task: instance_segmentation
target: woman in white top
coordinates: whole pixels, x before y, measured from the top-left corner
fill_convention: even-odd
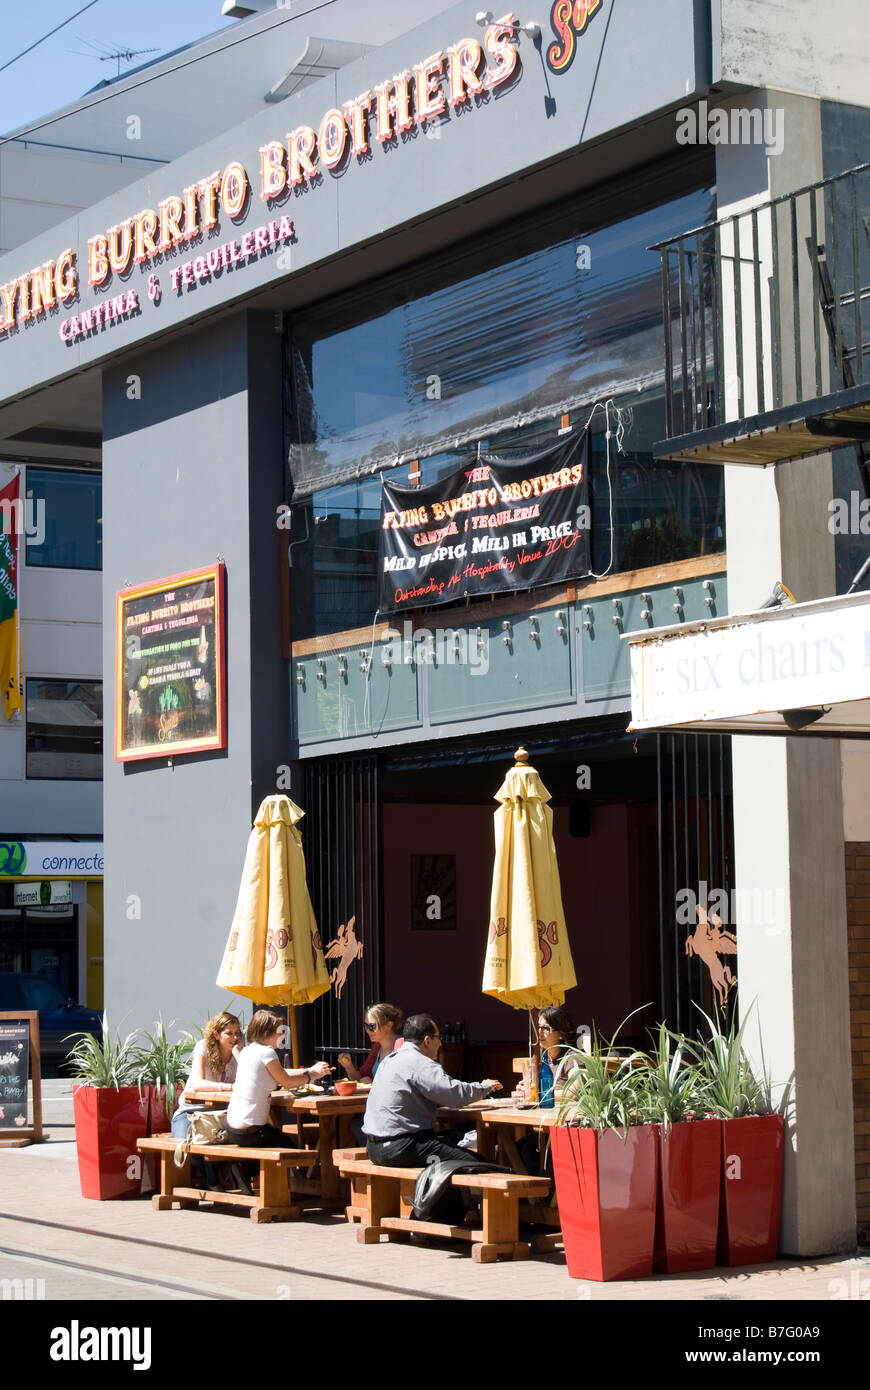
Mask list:
[[[206,1086],[210,1089],[231,1093],[236,1076],[237,1062],[242,1046],[241,1026],[238,1018],[230,1013],[223,1012],[209,1020],[204,1029],[202,1040],[198,1041],[193,1052],[191,1069],[185,1088],[189,1090]],[[202,1108],[195,1102],[185,1104],[183,1097],[171,1121],[171,1133],[178,1138],[184,1138],[190,1126],[190,1113]]]
[[[307,1068],[287,1072],[281,1065],[276,1050],[284,1027],[282,1019],[267,1010],[259,1010],[253,1016],[246,1032],[247,1045],[239,1056],[236,1077],[227,1113],[227,1132],[231,1143],[252,1147],[293,1147],[287,1136],[269,1122],[270,1098],[272,1090],[278,1087],[293,1088],[328,1074],[332,1070],[326,1062],[318,1062]]]

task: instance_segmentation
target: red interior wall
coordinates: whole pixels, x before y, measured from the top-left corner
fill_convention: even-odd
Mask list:
[[[480,993],[488,923],[493,853],[493,815],[491,806],[386,804],[384,810],[385,880],[385,955],[387,998],[408,1013],[430,1011],[442,1029],[452,1021],[465,1019],[470,1040],[525,1041],[528,1016]],[[588,839],[570,837],[567,807],[554,808],[555,837],[566,918],[578,984],[565,998],[575,1023],[594,1023],[605,1033],[615,1028],[630,1010],[644,1001],[632,997],[632,928],[630,907],[632,872],[628,806],[595,807]],[[457,931],[411,931],[410,858],[412,854],[448,854],[456,856]]]

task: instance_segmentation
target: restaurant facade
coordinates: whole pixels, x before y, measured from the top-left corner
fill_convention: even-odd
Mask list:
[[[694,1032],[699,1011],[733,1007],[733,976],[753,1011],[776,1088],[793,1087],[782,1248],[807,1255],[850,1248],[855,1239],[857,1158],[851,1097],[850,974],[843,861],[843,776],[839,741],[769,752],[766,741],[656,726],[632,731],[627,633],[701,624],[761,603],[776,573],[811,599],[835,591],[833,534],[811,509],[833,493],[830,454],[789,494],[787,477],[764,475],[762,494],[715,460],[662,456],[677,411],[708,410],[734,329],[718,298],[704,249],[675,261],[660,249],[755,203],[859,163],[870,125],[860,82],[858,6],[851,53],[832,43],[812,5],[797,5],[793,35],[777,33],[776,7],[728,0],[588,1],[493,17],[461,5],[408,7],[408,29],[351,56],[334,38],[312,64],[317,17],[277,10],[241,21],[273,36],[276,90],[253,117],[225,131],[207,141],[0,259],[0,438],[63,416],[92,391],[102,457],[106,1005],[126,1029],[163,1017],[185,1026],[228,1002],[214,984],[235,901],[251,819],[263,796],[285,790],[301,807],[309,881],[324,945],[352,925],[362,948],[342,990],[299,1012],[305,1055],[362,1046],[362,1011],[377,997],[438,1017],[454,1066],[489,1076],[525,1044],[527,1017],[479,993],[489,914],[494,796],[521,743],[551,792],[565,912],[579,987],[566,1000],[576,1021],[639,1039],[657,1019]],[[740,954],[709,950],[696,908],[718,911]],[[805,814],[808,788],[824,803],[823,818]],[[775,38],[777,57],[760,70],[758,51]],[[799,536],[800,577],[784,572]],[[851,843],[870,841],[859,811]]]

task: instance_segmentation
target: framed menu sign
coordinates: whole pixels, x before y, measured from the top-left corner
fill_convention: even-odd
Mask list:
[[[0,1012],[0,1147],[17,1147],[42,1140],[41,1084],[38,1013],[34,1011]],[[32,1069],[33,1090],[33,1123],[28,1125],[28,1079]]]
[[[180,755],[226,747],[226,681],[224,600],[225,566],[220,563],[116,593],[116,687],[115,691],[116,761]]]

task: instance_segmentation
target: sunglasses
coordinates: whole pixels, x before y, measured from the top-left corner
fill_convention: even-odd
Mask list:
[[[369,1032],[373,1032],[377,1029],[378,1025],[375,1023],[364,1022],[364,1027],[365,1031]]]

